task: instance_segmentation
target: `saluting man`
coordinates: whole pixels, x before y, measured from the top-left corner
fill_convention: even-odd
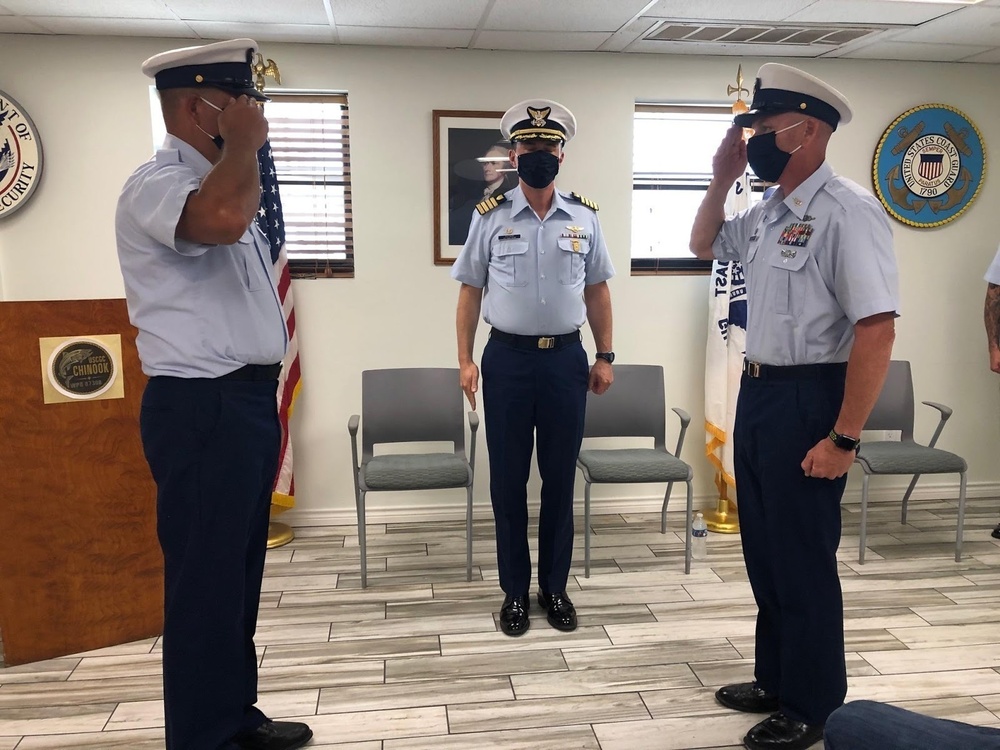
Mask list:
[[[533,99],[512,106],[501,119],[501,135],[513,144],[509,157],[519,176],[518,186],[499,196],[486,199],[476,207],[466,243],[451,273],[462,284],[456,313],[461,386],[474,410],[480,374],[472,355],[479,314],[492,328],[482,358],[483,394],[500,583],[505,595],[499,618],[502,632],[517,637],[529,629],[531,566],[528,544],[527,484],[533,447],[537,438],[537,461],[542,481],[538,538],[537,599],[552,627],[569,632],[577,627],[576,611],[566,592],[574,539],[573,506],[576,463],[582,440],[587,391],[603,394],[612,384],[612,309],[607,281],[614,273],[593,201],[555,190],[554,181],[564,157],[563,147],[576,133],[576,119],[568,109],[553,101]],[[581,343],[580,329],[588,320],[598,349],[592,367]]]
[[[759,71],[750,112],[737,116],[714,158],[712,180],[692,229],[691,250],[700,258],[743,262],[748,292],[746,357],[734,428],[735,467],[744,558],[758,608],[754,682],[723,687],[715,694],[720,703],[735,710],[773,714],[750,730],[743,741],[751,749],[805,750],[820,739],[827,716],[843,702],[846,692],[842,597],[835,558],[841,536],[841,498],[864,424],[879,395],[889,365],[898,306],[898,281],[891,230],[885,211],[870,192],[836,173],[826,161],[827,143],[839,124],[849,123],[853,112],[843,95],[819,79],[789,66],[767,63]],[[759,179],[779,184],[778,191],[746,212],[725,220],[725,196],[748,162]],[[743,127],[753,127],[755,136],[743,142]]]
[[[257,655],[254,643],[266,547],[271,491],[277,467],[281,435],[275,389],[288,338],[267,239],[253,222],[261,201],[257,154],[269,129],[258,101],[266,98],[254,88],[250,65],[258,45],[249,38],[166,51],[145,60],[142,71],[155,80],[167,134],[161,149],[129,177],[119,198],[116,216],[117,245],[130,319],[138,329],[137,348],[148,383],[143,395],[140,424],[144,452],[157,487],[157,531],[164,558],[165,590],[163,669],[166,750],[296,750],[309,742],[313,731],[304,723],[272,721],[257,707]]]

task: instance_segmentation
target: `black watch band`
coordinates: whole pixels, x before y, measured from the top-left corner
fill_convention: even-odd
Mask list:
[[[835,446],[846,451],[854,451],[856,454],[859,450],[861,441],[859,438],[855,438],[842,434],[837,433],[835,430],[831,430],[828,436]]]
[[[597,352],[594,356],[598,359],[602,359],[606,361],[610,364],[614,363],[615,357],[615,353],[610,351],[608,352]]]

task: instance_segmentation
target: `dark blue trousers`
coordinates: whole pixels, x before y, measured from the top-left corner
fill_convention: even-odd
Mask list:
[[[500,586],[506,594],[516,596],[528,594],[531,578],[531,563],[528,545],[527,485],[534,442],[537,437],[537,463],[542,480],[538,540],[538,585],[546,593],[565,592],[572,556],[574,532],[573,506],[576,463],[582,440],[589,374],[588,358],[580,342],[549,350],[521,349],[492,338],[486,345],[482,358],[483,396],[486,435],[490,458],[491,496],[495,520]]]
[[[163,673],[167,750],[216,750],[233,747],[228,740],[238,731],[258,727],[266,718],[254,705],[257,699],[257,659],[254,640],[266,546],[271,492],[280,445],[280,428],[276,411],[276,381],[242,381],[153,377],[144,391],[140,422],[144,451],[157,487],[158,536],[164,556],[165,590]]]
[[[833,367],[815,375],[792,380],[755,379],[743,375],[734,428],[735,473],[743,550],[748,574],[758,608],[756,631],[755,678],[762,688],[780,697],[781,710],[794,720],[823,725],[828,715],[843,703],[847,688],[843,627],[843,604],[836,559],[841,533],[840,503],[847,477],[833,480],[806,477],[800,465],[807,452],[831,431],[841,408],[844,390],[844,369]]]

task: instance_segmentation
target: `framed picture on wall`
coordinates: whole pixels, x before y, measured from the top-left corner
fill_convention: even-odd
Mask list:
[[[434,247],[434,265],[452,265],[464,245],[476,204],[499,191],[504,192],[517,184],[517,174],[508,161],[509,144],[500,135],[501,112],[433,110]]]

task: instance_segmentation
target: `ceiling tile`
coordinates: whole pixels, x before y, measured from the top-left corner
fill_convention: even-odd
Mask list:
[[[190,21],[186,24],[191,27],[200,38],[208,39],[251,38],[258,42],[276,42],[335,43],[335,32],[327,25],[304,25],[240,23],[201,21]]]
[[[188,38],[194,36],[191,28],[182,21],[155,19],[118,19],[90,18],[71,18],[51,16],[31,19],[50,33],[64,35],[137,36]]]
[[[868,59],[954,62],[986,51],[990,48],[964,45],[909,43],[890,41],[877,41],[871,44],[844,54],[844,58]]]
[[[945,17],[931,21],[917,28],[903,31],[895,37],[893,41],[964,44],[991,46],[1000,45],[1000,7],[966,7]]]
[[[0,16],[0,33],[23,34],[36,34],[45,33],[45,30],[28,20],[18,16]]]
[[[542,2],[535,0],[496,0],[481,28],[488,30],[512,30],[529,29],[533,31],[565,31],[574,32],[597,31],[614,32],[625,26],[648,4],[648,0],[616,0],[612,3],[605,0],[546,0]]]
[[[3,0],[2,5],[15,14],[32,17],[51,16],[115,19],[122,18],[138,18],[176,20],[174,15],[166,8],[163,0]]]
[[[1000,47],[966,58],[962,58],[962,62],[979,63],[1000,63]]]
[[[181,20],[222,21],[233,23],[250,23],[270,25],[330,25],[322,0],[281,0],[277,2],[270,0],[213,0],[209,2],[202,0],[165,0],[170,7]]]
[[[938,17],[965,9],[957,4],[925,2],[902,2],[887,0],[818,0],[806,8],[787,19],[793,22],[828,23],[851,23],[893,25],[917,25]]]
[[[746,0],[699,0],[695,3],[690,0],[661,0],[653,7],[642,15],[664,18],[734,21],[739,20],[780,21],[812,4],[816,0],[755,0],[751,3]]]
[[[336,25],[355,26],[426,29],[477,29],[489,0],[462,0],[458,2],[445,0],[331,0]]]
[[[611,36],[599,47],[599,51],[614,52],[619,52],[624,50],[634,42],[642,37],[654,27],[660,23],[658,19],[645,18],[641,18],[630,24],[628,27],[617,32]]]
[[[594,51],[610,38],[611,34],[604,32],[566,32],[508,31],[483,31],[477,37],[472,48],[479,49],[486,49],[532,51]]]
[[[339,42],[346,44],[380,45],[395,46],[447,48],[467,48],[473,36],[473,30],[393,28],[337,25]]]

